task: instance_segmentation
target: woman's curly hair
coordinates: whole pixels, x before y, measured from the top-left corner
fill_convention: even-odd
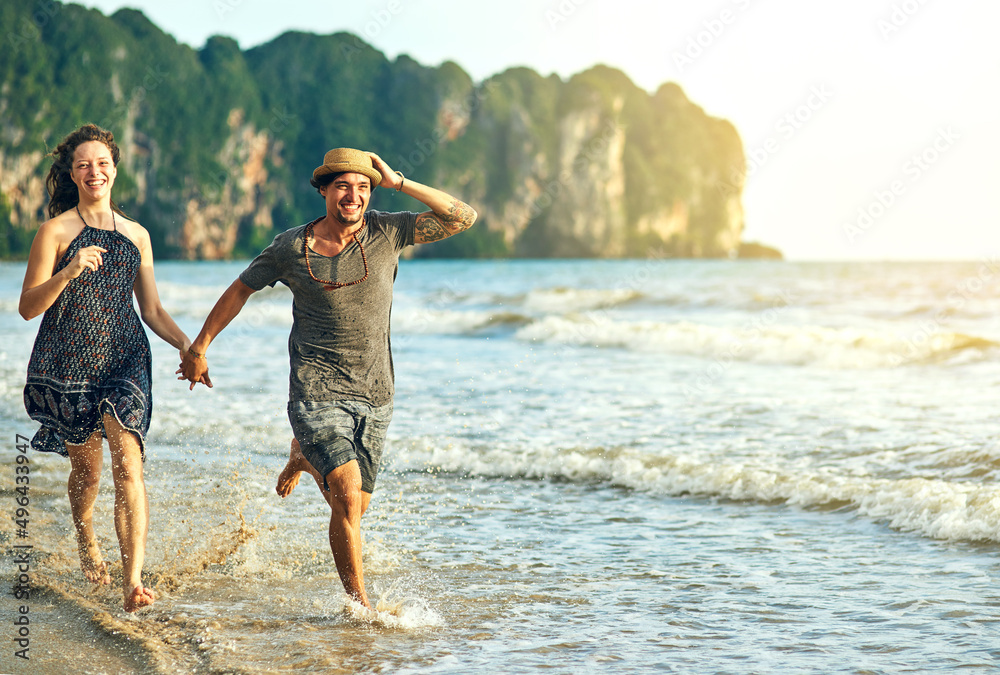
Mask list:
[[[76,207],[79,202],[79,191],[71,176],[74,154],[77,147],[85,142],[94,141],[102,142],[110,151],[114,165],[117,166],[120,158],[120,151],[111,132],[92,124],[86,124],[68,135],[63,140],[49,155],[54,159],[45,182],[50,199],[47,209],[50,218]],[[125,217],[125,215],[112,199],[111,206],[114,211]]]

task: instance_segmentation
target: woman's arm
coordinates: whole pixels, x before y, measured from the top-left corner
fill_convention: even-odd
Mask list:
[[[133,288],[139,306],[141,319],[154,333],[166,342],[179,350],[182,357],[189,347],[191,343],[187,336],[177,325],[162,305],[157,291],[154,274],[152,249],[148,233],[139,226],[133,226],[141,256],[140,267]]]
[[[31,248],[19,302],[19,313],[25,320],[29,320],[45,312],[56,300],[72,279],[87,271],[96,271],[102,263],[102,253],[107,250],[98,246],[83,247],[68,265],[58,272],[53,273],[58,261],[68,245],[70,240],[64,223],[56,218],[42,224],[35,236]]]

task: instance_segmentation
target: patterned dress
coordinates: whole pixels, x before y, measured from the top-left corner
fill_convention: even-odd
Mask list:
[[[148,338],[133,305],[133,284],[140,266],[140,252],[131,240],[116,230],[103,230],[86,226],[70,245],[57,267],[57,271],[63,269],[82,247],[97,245],[108,250],[102,254],[103,264],[95,271],[86,271],[70,282],[43,317],[29,362],[23,401],[29,416],[42,425],[30,444],[37,450],[68,456],[66,444],[81,445],[97,430],[103,431],[103,413],[114,415],[123,427],[135,433],[144,452],[144,440],[151,418],[151,353]]]

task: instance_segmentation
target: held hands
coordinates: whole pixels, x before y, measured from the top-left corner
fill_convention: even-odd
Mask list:
[[[178,369],[175,373],[181,375],[176,379],[190,381],[190,385],[189,390],[193,390],[196,384],[200,383],[210,388],[214,387],[209,375],[208,363],[204,355],[195,356],[189,349],[180,352],[181,362]]]
[[[102,253],[107,252],[107,249],[97,246],[89,246],[80,249],[67,266],[64,268],[69,279],[74,279],[80,276],[85,270],[96,271],[103,264]]]

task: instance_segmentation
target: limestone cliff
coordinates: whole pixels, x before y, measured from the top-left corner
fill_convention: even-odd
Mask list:
[[[135,10],[121,10],[112,16],[51,0],[0,0],[0,20],[13,31],[9,50],[0,50],[0,217],[0,256],[24,255],[33,230],[44,218],[46,153],[77,125],[93,121],[114,131],[123,152],[115,200],[149,229],[159,257],[211,258],[253,255],[277,232],[322,214],[322,203],[307,180],[327,148],[342,144],[374,150],[411,178],[447,189],[477,207],[481,222],[466,234],[413,252],[417,255],[611,257],[634,256],[728,256],[740,246],[743,220],[739,186],[725,182],[743,166],[742,144],[731,124],[705,114],[672,83],[651,94],[638,88],[621,72],[600,66],[565,81],[520,67],[476,83],[454,62],[430,69],[404,56],[392,61],[354,36],[287,33],[268,44],[243,52],[231,38],[214,37],[199,51],[177,43]],[[381,189],[373,197],[373,209],[421,209],[421,204]]]
[[[186,197],[183,223],[176,233],[177,239],[169,242],[176,244],[186,258],[213,259],[230,257],[235,249],[241,222],[254,231],[269,232],[273,227],[270,204],[261,196],[269,178],[265,158],[276,149],[275,143],[266,130],[262,131],[244,122],[242,109],[233,109],[227,119],[227,125],[230,131],[218,155],[219,164],[222,169],[213,178],[210,190],[196,191]]]
[[[743,230],[742,185],[731,184],[734,168],[743,166],[744,156],[738,135],[730,123],[710,117],[688,100],[676,85],[666,85],[653,97],[638,89],[621,72],[599,66],[566,82],[518,68],[491,78],[466,96],[469,119],[461,135],[438,133],[439,147],[427,152],[450,156],[434,178],[477,205],[484,229],[495,232],[512,254],[524,256],[597,257],[645,256],[652,252],[665,256],[723,257],[736,254]]]

